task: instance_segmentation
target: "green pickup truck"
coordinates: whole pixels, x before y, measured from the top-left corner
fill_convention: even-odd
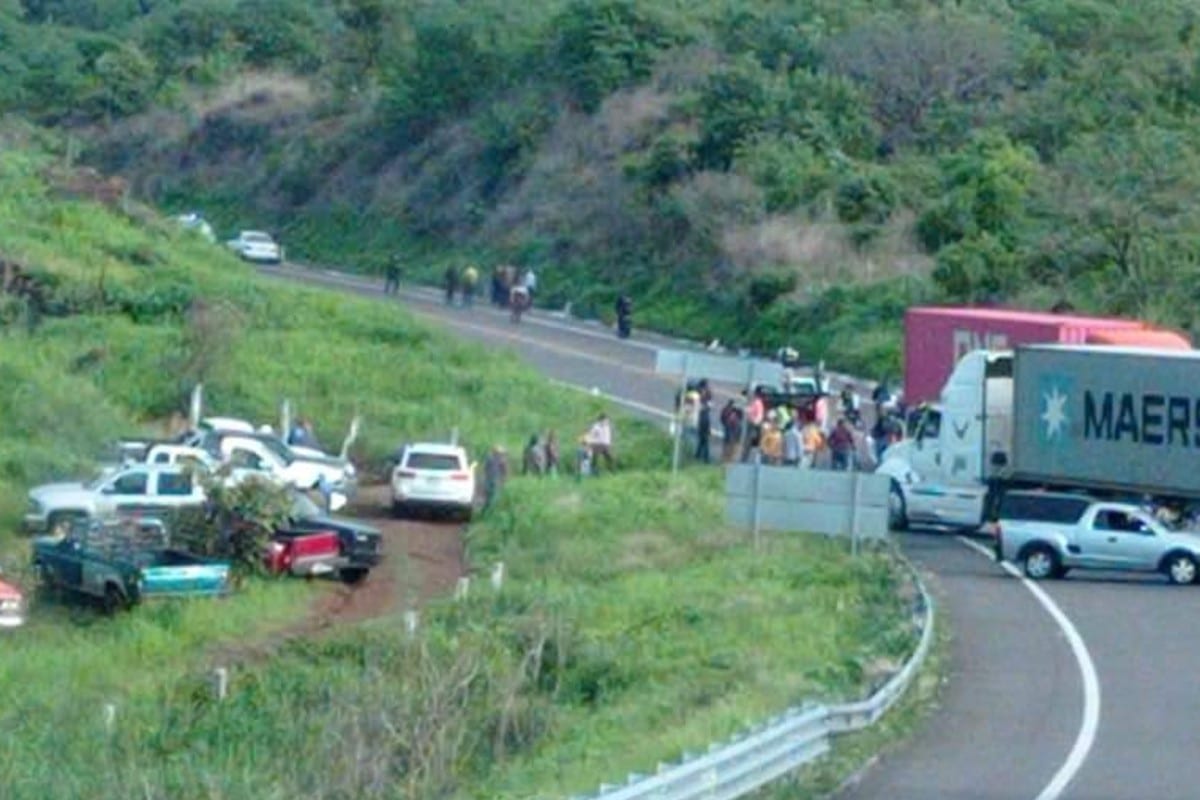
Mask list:
[[[160,521],[147,519],[107,521],[81,519],[76,521],[64,537],[37,537],[33,544],[33,565],[41,583],[46,589],[61,590],[97,599],[109,613],[150,599],[173,596],[212,596],[226,593],[229,587],[230,567],[228,563],[208,560],[169,547],[166,529]]]

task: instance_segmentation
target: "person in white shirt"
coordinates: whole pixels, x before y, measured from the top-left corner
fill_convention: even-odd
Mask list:
[[[537,276],[532,268],[526,268],[521,278],[521,284],[527,291],[531,300],[535,296],[537,288]]]
[[[589,430],[586,438],[592,454],[591,464],[594,475],[599,473],[599,461],[602,456],[609,471],[614,469],[614,457],[612,453],[612,440],[613,434],[611,422],[607,414],[600,414]]]

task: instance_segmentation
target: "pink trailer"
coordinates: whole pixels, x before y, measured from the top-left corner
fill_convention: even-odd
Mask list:
[[[1191,349],[1191,342],[1182,334],[1157,328],[1141,321],[995,308],[946,307],[913,307],[905,314],[904,397],[908,405],[935,400],[958,360],[966,353],[978,349],[1002,350],[1025,344],[1050,343],[1073,344],[1102,344],[1173,349]]]

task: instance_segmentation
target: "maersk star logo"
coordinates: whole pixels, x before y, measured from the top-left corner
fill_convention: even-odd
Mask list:
[[[1060,391],[1057,386],[1050,391],[1043,393],[1044,409],[1041,419],[1045,425],[1045,439],[1050,440],[1058,439],[1069,421],[1066,411],[1067,396]]]

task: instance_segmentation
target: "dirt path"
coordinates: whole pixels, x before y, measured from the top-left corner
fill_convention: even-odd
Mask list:
[[[401,520],[391,517],[387,485],[362,487],[354,502],[340,513],[375,527],[382,532],[384,560],[356,587],[329,581],[328,591],[316,600],[305,617],[263,638],[222,648],[216,656],[222,662],[243,662],[267,657],[285,643],[296,638],[316,636],[352,624],[418,607],[430,598],[451,592],[465,571],[461,524],[421,520]]]

